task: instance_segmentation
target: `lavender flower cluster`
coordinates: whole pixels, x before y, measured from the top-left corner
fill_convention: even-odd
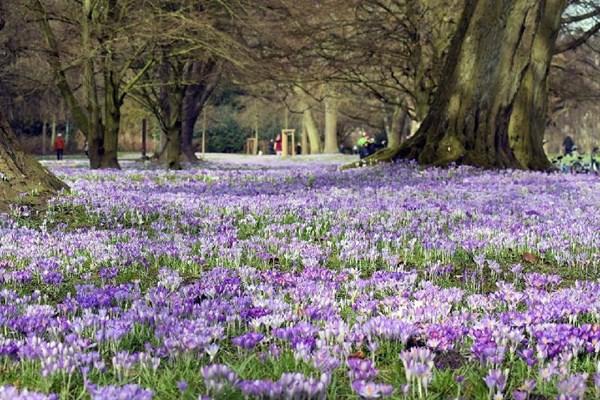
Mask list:
[[[0,355],[1,361],[0,398],[33,399],[83,397],[97,399],[142,399],[198,396],[284,399],[365,398],[532,398],[585,399],[600,395],[600,273],[600,181],[584,175],[550,175],[517,171],[490,172],[464,168],[422,170],[407,164],[339,172],[333,164],[287,162],[274,168],[258,163],[229,167],[168,172],[131,166],[119,172],[92,172],[73,166],[55,167],[55,172],[72,186],[74,192],[53,199],[48,213],[36,224],[18,213],[0,223]],[[22,381],[35,374],[39,380]]]

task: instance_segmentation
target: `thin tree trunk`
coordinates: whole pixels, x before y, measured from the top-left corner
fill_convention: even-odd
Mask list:
[[[198,82],[192,85],[184,86],[185,93],[183,98],[182,113],[182,153],[188,161],[193,163],[199,161],[195,154],[196,149],[193,143],[194,128],[199,116],[217,85],[221,75],[221,65],[211,60],[204,62],[194,62],[187,70],[184,74],[189,75],[188,80]]]
[[[58,42],[50,26],[49,18],[40,0],[36,0],[33,4],[34,9],[41,14],[40,23],[42,32],[48,44],[49,48],[48,61],[55,76],[57,87],[69,108],[76,123],[82,130],[89,130],[90,122],[84,108],[81,107],[68,83],[65,71],[61,64]],[[89,80],[87,75],[93,76],[93,71],[90,73],[88,64],[86,62],[84,70],[84,88]],[[85,15],[82,21],[82,28],[87,24]],[[84,4],[90,4],[89,0],[84,0]]]
[[[301,141],[301,153],[302,155],[306,155],[310,154],[310,152],[308,144],[308,138],[306,126],[303,120],[302,124]]]
[[[307,132],[308,139],[310,151],[310,154],[317,154],[321,152],[321,142],[319,132],[317,126],[315,122],[308,102],[306,93],[296,86],[295,91],[299,98],[299,106],[303,111],[303,123]],[[286,110],[286,130],[287,128],[287,107]]]
[[[71,135],[70,128],[70,124],[68,120],[66,120],[65,125],[65,146],[68,150],[69,147],[70,139],[70,133]]]
[[[182,168],[181,163],[181,121],[179,118],[172,127],[167,134],[167,139],[165,155],[165,164],[168,169],[173,170],[178,170]]]
[[[104,152],[101,159],[100,168],[120,168],[118,161],[118,140],[120,128],[121,114],[121,100],[119,96],[119,92],[109,68],[107,68],[105,75],[104,113],[105,123],[103,135],[104,137]]]
[[[120,165],[118,161],[118,140],[120,128],[120,117],[121,119],[120,111],[116,110],[116,112],[108,117],[104,133],[104,143],[105,151],[102,157],[100,168],[110,168],[119,169]]]
[[[446,165],[454,162],[485,167],[545,169],[551,166],[543,150],[543,142],[547,96],[547,77],[562,12],[566,6],[566,0],[467,0],[457,31],[452,41],[438,90],[427,116],[415,136],[408,140],[397,153],[401,157],[417,159],[422,164]]]
[[[200,102],[203,92],[203,85],[193,85],[186,88],[186,92],[183,99],[182,114],[181,141],[181,146],[182,154],[188,162],[195,163],[199,161],[198,157],[195,155],[196,149],[193,143],[194,128],[204,104]]]
[[[165,135],[165,150],[161,158],[161,162],[165,165],[167,169],[181,169],[181,148],[182,116],[183,98],[184,94],[181,87],[176,86],[172,87],[165,87],[161,89],[160,96],[160,107],[162,116],[161,121],[161,128]]]
[[[85,57],[84,64],[83,83],[85,91],[87,106],[86,106],[88,115],[82,128],[86,131],[88,143],[88,155],[90,162],[90,169],[96,169],[103,168],[106,149],[105,150],[104,129],[102,121],[96,79],[95,75],[94,60],[91,58],[93,53],[93,47],[91,42],[92,14],[93,9],[91,0],[83,0],[82,17],[81,21],[82,27],[82,46],[84,50]]]
[[[47,122],[45,121],[43,122],[42,135],[42,155],[46,155],[47,149]]]
[[[310,109],[306,109],[303,114],[304,123],[306,128],[309,142],[310,154],[319,154],[321,146],[320,143],[320,138],[318,130]]]
[[[57,133],[57,126],[56,117],[54,114],[51,127],[51,141],[50,146],[52,150],[53,152],[54,150],[54,144],[56,139]]]
[[[163,159],[162,157],[166,149],[167,139],[167,134],[163,131],[165,130],[161,129],[159,135],[158,145],[155,151],[153,158],[157,160],[162,161]]]
[[[338,143],[337,138],[337,104],[336,99],[332,97],[328,97],[325,101],[325,140],[323,152],[326,153],[338,153],[339,151]]]

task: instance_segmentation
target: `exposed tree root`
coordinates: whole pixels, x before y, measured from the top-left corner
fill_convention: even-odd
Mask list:
[[[379,150],[371,155],[361,160],[344,165],[339,169],[345,170],[362,167],[376,165],[382,163],[388,163],[393,162],[396,158],[399,152],[400,148],[396,147],[397,148],[386,148]]]

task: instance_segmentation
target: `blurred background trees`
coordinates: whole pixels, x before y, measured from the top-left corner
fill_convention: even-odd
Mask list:
[[[246,139],[259,133],[261,152],[270,152],[271,141],[283,127],[294,128],[303,154],[350,151],[360,127],[395,148],[416,133],[435,101],[452,41],[466,7],[473,7],[481,1],[385,0],[260,1],[236,0],[205,1],[181,0],[36,0],[25,2],[4,0],[2,17],[5,27],[0,34],[0,105],[23,146],[30,153],[49,154],[54,135],[60,131],[66,136],[68,152],[82,151],[87,140],[92,168],[118,167],[117,151],[141,151],[141,121],[146,118],[149,138],[147,151],[168,168],[180,168],[183,162],[196,162],[206,121],[207,151],[243,152]],[[559,4],[562,18],[549,74],[549,96],[545,140],[547,153],[557,153],[565,135],[571,135],[580,148],[587,151],[600,143],[599,91],[600,79],[600,6],[597,1],[564,1]]]

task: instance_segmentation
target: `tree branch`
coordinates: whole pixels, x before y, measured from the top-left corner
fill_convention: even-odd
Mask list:
[[[595,9],[594,10],[584,14],[576,15],[571,16],[562,18],[561,21],[562,24],[569,24],[579,22],[598,16],[600,16],[600,7],[599,7]]]
[[[580,36],[570,41],[562,43],[557,45],[554,52],[555,55],[568,51],[572,50],[582,45],[588,41],[591,37],[600,31],[600,21],[593,26],[593,27],[586,31]]]

